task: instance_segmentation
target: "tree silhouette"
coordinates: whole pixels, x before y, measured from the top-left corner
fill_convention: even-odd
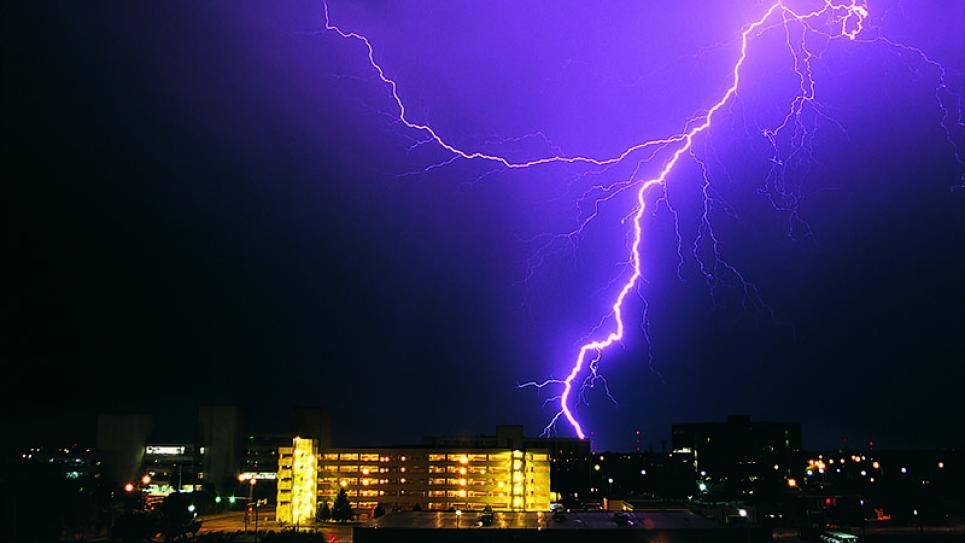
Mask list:
[[[192,504],[192,497],[185,493],[175,492],[166,497],[156,509],[158,517],[158,527],[167,540],[179,539],[189,533],[194,534],[200,527],[200,523],[195,520]]]
[[[331,519],[340,522],[345,522],[352,519],[352,509],[348,499],[347,494],[344,488],[341,488],[335,500],[331,513]]]
[[[318,507],[316,517],[317,522],[323,522],[329,520],[331,517],[332,513],[327,501],[328,500],[323,500]]]

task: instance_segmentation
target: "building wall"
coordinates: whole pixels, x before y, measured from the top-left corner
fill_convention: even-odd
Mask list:
[[[212,483],[217,490],[226,491],[234,488],[239,469],[241,438],[241,419],[239,409],[233,406],[204,406],[199,411],[199,423],[201,431],[201,444],[207,449],[203,459],[203,471],[206,475],[206,479]]]
[[[284,447],[279,449],[278,482],[278,495],[276,505],[276,519],[283,524],[294,525],[312,524],[315,520],[318,497],[316,487],[318,477],[316,443],[313,439],[304,439],[295,437],[291,447]]]
[[[362,511],[374,509],[380,503],[387,508],[411,509],[417,506],[424,510],[481,510],[488,506],[495,510],[548,511],[550,502],[550,463],[548,450],[454,449],[413,447],[409,448],[375,448],[325,449],[317,453],[317,478],[315,482],[316,500],[333,503],[339,491],[344,488],[354,509]],[[279,453],[278,520],[291,523],[293,498],[299,491],[292,448],[282,448]]]
[[[112,481],[118,484],[124,484],[135,480],[142,462],[147,438],[153,428],[154,422],[152,417],[144,415],[112,415],[106,414],[98,416],[96,444],[96,448],[103,459],[105,468],[105,475]]]
[[[174,491],[193,491],[202,489],[202,479],[204,474],[199,471],[202,456],[201,449],[196,449],[193,444],[150,444],[145,447],[145,451],[139,475],[146,474],[150,476],[149,492],[157,494],[168,494]]]
[[[519,449],[528,450],[545,449],[550,451],[552,491],[559,496],[587,495],[591,486],[591,452],[590,441],[585,439],[558,437],[524,437],[522,425],[498,425],[495,435],[432,437],[426,438],[425,443],[427,447],[479,449]]]

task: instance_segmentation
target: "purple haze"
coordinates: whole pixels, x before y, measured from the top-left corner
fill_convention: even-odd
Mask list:
[[[686,117],[680,130],[658,138],[636,140],[606,155],[569,154],[555,144],[543,129],[496,143],[519,146],[527,137],[550,146],[547,150],[521,158],[483,143],[469,148],[441,133],[433,122],[415,116],[366,32],[343,28],[332,19],[328,4],[323,4],[324,30],[363,46],[370,67],[390,93],[399,123],[421,136],[410,149],[432,145],[450,155],[448,159],[428,165],[421,173],[448,166],[457,160],[491,162],[506,169],[534,169],[556,164],[583,166],[588,172],[635,163],[630,176],[590,188],[576,203],[592,199],[592,211],[574,229],[553,237],[567,240],[580,237],[600,214],[600,208],[627,191],[637,196],[622,222],[633,225],[628,240],[626,268],[607,315],[592,329],[564,377],[526,383],[520,387],[559,388],[559,394],[546,400],[559,406],[543,433],[555,434],[561,417],[581,439],[586,436],[576,414],[575,398],[588,407],[585,394],[601,384],[609,401],[617,404],[599,367],[607,351],[625,339],[625,304],[632,293],[646,301],[637,284],[645,274],[642,264],[643,224],[648,201],[664,204],[672,217],[678,248],[678,278],[686,262],[678,212],[671,203],[667,184],[682,161],[690,159],[701,171],[699,226],[689,253],[713,293],[723,273],[736,277],[743,299],[767,308],[756,287],[722,257],[711,217],[715,199],[707,158],[698,153],[694,140],[715,129],[714,121],[731,111],[748,84],[742,84],[753,61],[768,58],[768,46],[775,46],[774,35],[783,41],[786,67],[775,66],[767,75],[778,88],[789,75],[797,79],[797,87],[785,97],[785,111],[756,129],[772,148],[768,158],[772,163],[764,183],[776,210],[790,215],[789,235],[797,228],[810,237],[814,234],[805,220],[798,216],[798,187],[787,187],[784,182],[791,161],[814,162],[813,148],[819,120],[826,121],[846,134],[846,128],[826,113],[818,95],[818,63],[837,41],[879,45],[897,54],[908,53],[934,73],[935,102],[951,153],[962,173],[959,187],[965,188],[965,166],[958,145],[961,105],[955,92],[949,91],[947,68],[917,46],[894,41],[868,25],[870,13],[866,1],[828,1],[795,4],[775,2],[763,8],[760,15],[740,26],[733,61],[723,63],[731,68],[726,89],[702,111]],[[642,317],[642,334],[649,342],[649,321]],[[653,351],[646,353],[652,371]]]

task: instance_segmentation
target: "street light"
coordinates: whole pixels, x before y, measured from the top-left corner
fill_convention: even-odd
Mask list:
[[[455,512],[457,519],[457,528],[460,528],[460,521],[462,513],[463,512],[459,509],[458,508]]]
[[[245,531],[248,531],[249,517],[254,510],[253,501],[253,492],[257,479],[250,475],[246,477],[245,474],[240,474],[238,478],[240,482],[248,482],[249,489],[248,496],[248,502],[246,508],[244,520]],[[257,523],[257,513],[255,512],[256,517],[255,518]]]

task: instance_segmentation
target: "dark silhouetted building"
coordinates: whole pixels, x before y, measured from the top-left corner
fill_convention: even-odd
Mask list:
[[[750,495],[758,485],[775,478],[783,477],[789,468],[800,460],[801,448],[801,428],[799,423],[788,422],[754,421],[745,416],[732,416],[723,422],[708,422],[684,424],[673,424],[672,429],[672,445],[675,452],[692,453],[696,484],[699,492],[719,498],[737,498]]]
[[[112,481],[122,484],[132,481],[138,476],[138,472],[143,460],[146,442],[154,426],[154,418],[146,415],[131,415],[103,414],[98,417],[96,441],[96,448],[104,463],[104,474]]]
[[[236,406],[204,406],[199,409],[200,442],[206,453],[203,457],[203,471],[207,480],[212,484],[217,491],[229,492],[237,486],[237,479],[241,458],[240,454],[243,436],[241,414]]]

